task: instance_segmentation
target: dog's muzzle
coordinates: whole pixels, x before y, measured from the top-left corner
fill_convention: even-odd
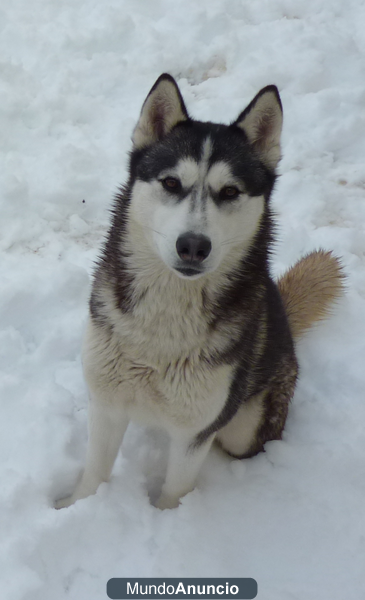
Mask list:
[[[180,273],[185,276],[190,277],[204,273],[204,262],[211,252],[212,246],[210,239],[203,235],[195,234],[191,232],[188,232],[178,237],[176,244],[176,250],[180,260],[179,264],[174,268]]]

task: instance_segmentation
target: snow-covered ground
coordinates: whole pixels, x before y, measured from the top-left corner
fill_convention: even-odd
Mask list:
[[[359,600],[365,597],[365,7],[359,0],[174,0],[32,0],[0,1],[0,248],[1,252],[0,323],[0,499],[0,596],[5,600],[98,600],[106,598],[105,583],[113,576],[248,576],[258,580],[259,600]],[[302,373],[282,441],[267,444],[266,453],[245,461],[231,460],[215,448],[202,469],[196,490],[184,498],[179,509],[161,512],[149,504],[148,492],[161,485],[167,441],[157,433],[130,426],[110,483],[102,485],[96,495],[58,512],[52,508],[53,499],[72,489],[83,464],[86,445],[87,394],[81,373],[80,350],[93,264],[106,228],[111,197],[125,177],[131,132],[148,89],[163,70],[176,77],[192,115],[203,120],[232,121],[262,86],[275,82],[281,93],[285,117],[281,174],[273,199],[280,226],[272,270],[278,274],[304,253],[321,246],[341,256],[348,276],[347,293],[329,320],[308,334],[298,349]]]

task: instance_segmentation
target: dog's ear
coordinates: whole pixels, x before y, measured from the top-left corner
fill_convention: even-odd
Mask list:
[[[135,148],[139,149],[151,144],[163,138],[179,122],[188,120],[189,118],[181,93],[173,77],[165,73],[159,77],[150,91],[142,107],[140,117],[133,133],[132,140]]]
[[[283,119],[282,106],[278,90],[273,84],[262,89],[255,97],[234,123],[244,131],[249,141],[258,153],[261,159],[270,169],[274,170],[280,159],[280,141]]]

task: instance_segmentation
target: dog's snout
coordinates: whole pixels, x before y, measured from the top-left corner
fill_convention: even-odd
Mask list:
[[[184,262],[191,263],[203,262],[210,254],[212,246],[210,239],[203,235],[199,235],[189,232],[178,237],[176,244],[176,249],[179,256]]]

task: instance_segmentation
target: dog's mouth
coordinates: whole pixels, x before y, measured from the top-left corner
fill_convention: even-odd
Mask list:
[[[190,267],[175,267],[174,269],[180,277],[188,279],[196,279],[203,275],[206,271],[205,269],[199,268],[201,269]]]

